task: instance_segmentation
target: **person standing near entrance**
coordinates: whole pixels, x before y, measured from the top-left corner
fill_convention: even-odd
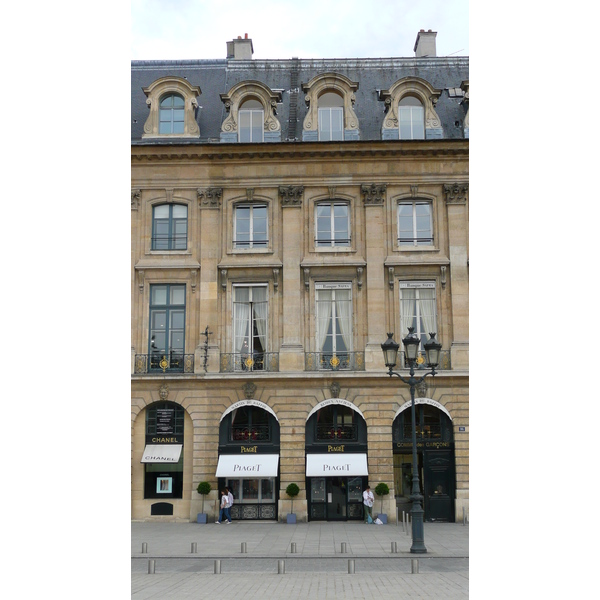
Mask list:
[[[227,496],[227,504],[225,512],[226,516],[228,520],[228,524],[232,522],[230,510],[233,504],[233,495],[231,491],[228,487],[225,487],[225,492]]]
[[[369,516],[373,522],[372,511],[372,507],[374,503],[374,496],[370,489],[370,485],[367,485],[365,490],[363,493],[364,515],[364,520],[365,524],[369,522]]]
[[[220,506],[219,519],[216,521],[217,525],[221,523],[224,517],[227,518],[227,512],[228,496],[225,490],[221,490],[221,497]],[[229,524],[230,519],[226,520]]]

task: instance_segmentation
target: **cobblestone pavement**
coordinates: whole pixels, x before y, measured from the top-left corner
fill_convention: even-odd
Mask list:
[[[399,525],[370,526],[359,523],[305,523],[297,524],[237,522],[231,525],[132,522],[131,593],[132,600],[167,598],[210,598],[224,594],[228,596],[241,589],[244,600],[261,599],[355,599],[394,595],[399,598],[468,599],[468,525],[440,523],[425,525],[425,542],[428,552],[420,555],[410,554],[410,537]],[[215,560],[220,561],[220,574],[215,574]]]

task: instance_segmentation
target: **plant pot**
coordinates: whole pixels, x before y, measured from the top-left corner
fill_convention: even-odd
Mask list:
[[[383,524],[387,524],[387,514],[378,514],[377,517],[381,520]]]
[[[291,513],[287,514],[287,524],[296,524],[296,514],[294,513]]]
[[[197,523],[206,524],[207,522],[207,517],[208,517],[206,513],[198,513],[197,516]]]

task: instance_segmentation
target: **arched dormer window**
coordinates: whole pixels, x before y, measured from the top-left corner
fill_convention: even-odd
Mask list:
[[[238,139],[241,142],[264,142],[263,134],[264,130],[264,109],[262,104],[258,99],[251,98],[246,100],[240,105],[239,114]]]
[[[198,107],[197,98],[201,93],[200,87],[191,85],[186,79],[176,77],[164,77],[157,80],[143,90],[147,97],[147,104],[151,110],[144,126],[143,138],[162,137],[170,136],[181,138],[196,138],[200,137],[200,131],[196,118],[196,111]]]
[[[422,103],[416,97],[407,95],[400,100],[398,108],[399,132],[400,139],[425,139],[425,133],[424,110]]]
[[[338,94],[334,92],[324,92],[318,99],[318,123],[319,141],[324,141],[343,140],[344,133],[343,120],[343,98]]]
[[[222,124],[220,137],[220,141],[228,143],[245,142],[281,142],[281,126],[276,116],[277,103],[281,101],[281,91],[272,91],[265,85],[257,81],[243,81],[232,87],[228,93],[219,95],[229,114]]]
[[[354,93],[359,87],[358,82],[353,82],[343,75],[335,73],[326,73],[314,77],[308,84],[303,84],[302,88],[306,95],[304,100],[308,106],[308,112],[303,123],[302,141],[356,140],[360,139],[358,119],[353,108],[355,97]]]
[[[435,110],[435,106],[442,90],[435,89],[425,80],[415,77],[407,77],[399,80],[391,86],[389,90],[380,90],[379,99],[385,102],[386,113],[382,129],[382,139],[436,139],[443,138],[443,131],[440,119]]]

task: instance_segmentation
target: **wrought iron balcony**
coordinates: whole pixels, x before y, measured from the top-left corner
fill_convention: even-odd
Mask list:
[[[233,441],[267,442],[270,441],[270,431],[268,425],[245,425],[243,426],[232,426],[232,430],[231,433]]]
[[[305,371],[331,370],[336,371],[340,370],[359,371],[365,370],[364,352],[346,352],[338,354],[324,353],[305,353]]]
[[[316,439],[322,441],[348,441],[357,440],[357,425],[319,424],[316,431]]]
[[[256,371],[279,372],[279,353],[255,353],[251,354],[245,353],[221,353],[220,358],[220,373],[239,372],[251,372]]]
[[[194,373],[194,354],[173,353],[168,356],[156,354],[146,355],[148,354],[135,354],[134,374],[139,374],[148,373],[148,374],[171,373]]]

